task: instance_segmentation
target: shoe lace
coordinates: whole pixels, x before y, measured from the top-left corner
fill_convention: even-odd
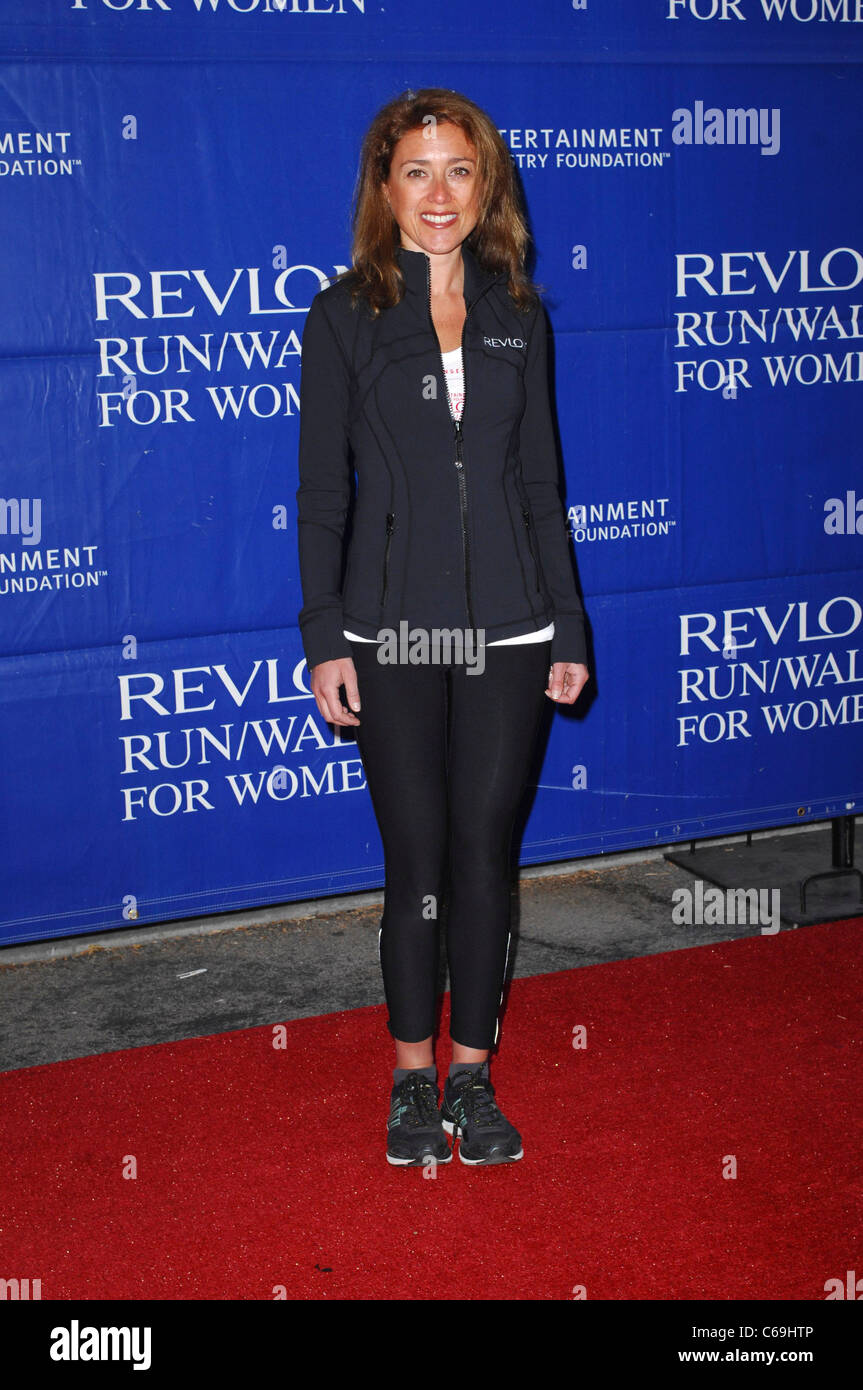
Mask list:
[[[407,1124],[416,1127],[425,1127],[438,1121],[440,1117],[438,1108],[436,1088],[428,1078],[412,1073],[404,1081],[402,1094],[407,1106],[404,1118]]]
[[[503,1117],[493,1098],[494,1092],[491,1082],[480,1074],[466,1070],[462,1072],[456,1072],[453,1078],[453,1084],[464,1107],[466,1118],[479,1127],[490,1127],[497,1124]],[[460,1077],[468,1077],[467,1081],[460,1081]]]

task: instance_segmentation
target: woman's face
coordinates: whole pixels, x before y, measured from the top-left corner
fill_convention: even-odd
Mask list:
[[[384,192],[401,231],[401,244],[408,249],[433,255],[450,253],[463,242],[478,222],[480,192],[476,150],[462,130],[450,122],[439,122],[409,132],[398,141],[392,156],[389,179],[383,184]]]

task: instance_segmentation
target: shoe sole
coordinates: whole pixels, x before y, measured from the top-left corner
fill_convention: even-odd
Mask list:
[[[457,1139],[459,1140],[459,1160],[467,1166],[490,1166],[520,1160],[523,1156],[523,1148],[520,1148],[516,1154],[496,1154],[486,1158],[473,1159],[467,1158],[463,1155],[461,1139],[457,1128],[452,1121],[443,1120],[442,1125],[446,1132],[452,1135],[454,1144]]]
[[[417,1158],[406,1158],[394,1156],[387,1152],[386,1157],[388,1164],[395,1166],[424,1166],[430,1159],[434,1161],[436,1165],[444,1165],[451,1162],[453,1156],[452,1151],[449,1151],[446,1157],[437,1157],[430,1153]]]

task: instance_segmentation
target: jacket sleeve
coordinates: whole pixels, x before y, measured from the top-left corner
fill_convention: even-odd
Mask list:
[[[350,369],[327,316],[320,293],[314,296],[307,315],[302,342],[297,504],[298,554],[303,603],[298,619],[308,669],[328,660],[351,656],[349,641],[343,635],[341,580],[345,523],[350,497],[351,470],[349,461],[348,422],[351,376]]]
[[[551,647],[551,660],[587,664],[584,610],[576,588],[566,517],[559,490],[557,455],[549,394],[547,341],[548,321],[545,306],[539,303],[528,343],[525,370],[526,404],[520,427],[519,448],[521,467],[539,548],[542,568],[553,605],[554,634]]]

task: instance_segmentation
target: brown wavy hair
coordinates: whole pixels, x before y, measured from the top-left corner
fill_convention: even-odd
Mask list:
[[[438,123],[449,122],[460,128],[476,150],[480,192],[478,222],[465,241],[483,268],[492,273],[508,271],[507,290],[517,306],[525,311],[536,302],[543,287],[534,284],[525,271],[525,259],[530,238],[508,147],[488,115],[461,93],[442,88],[426,88],[418,91],[406,90],[379,110],[364,136],[353,202],[351,268],[336,279],[349,285],[353,307],[363,298],[373,317],[399,302],[404,292],[404,281],[395,256],[400,243],[400,229],[383,192],[382,184],[388,180],[394,149],[403,135],[426,126],[424,119],[433,116]]]

